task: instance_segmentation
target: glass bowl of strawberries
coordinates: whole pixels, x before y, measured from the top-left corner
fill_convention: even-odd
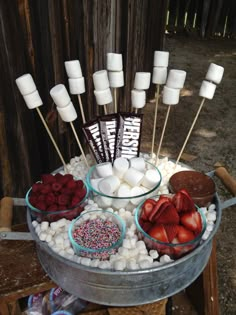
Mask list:
[[[41,180],[33,184],[26,194],[25,200],[31,215],[32,219],[39,221],[47,221],[51,222],[64,218],[71,220],[78,216],[83,211],[89,192],[87,185],[83,180],[74,178],[71,174],[67,174],[63,175],[58,173],[56,174],[45,174],[41,175]]]
[[[143,240],[148,248],[157,250],[161,254],[166,254],[175,259],[182,257],[198,246],[206,229],[206,219],[201,209],[196,206],[189,194],[186,190],[182,189],[175,194],[164,195],[160,195],[147,199],[136,208],[135,217],[135,222],[138,232],[139,238]]]

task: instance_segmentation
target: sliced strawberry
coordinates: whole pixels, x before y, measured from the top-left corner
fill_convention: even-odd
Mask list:
[[[149,229],[148,234],[155,239],[156,239],[162,242],[168,242],[168,239],[166,231],[163,225],[154,225],[153,227]]]
[[[147,199],[144,203],[142,207],[144,215],[148,220],[149,216],[153,209],[156,204],[156,201],[152,199]]]
[[[189,242],[195,238],[195,236],[193,232],[182,226],[179,226],[177,235],[177,239],[178,239],[180,243],[184,243]]]
[[[172,202],[175,206],[178,212],[182,210],[183,206],[183,195],[179,192],[175,194],[172,199]]]
[[[61,190],[61,194],[64,194],[69,195],[69,196],[73,194],[73,193],[69,188],[65,187],[64,186]]]
[[[57,201],[58,205],[63,206],[68,206],[70,202],[70,197],[67,195],[62,194],[57,197]]]
[[[62,185],[60,183],[56,182],[54,183],[53,183],[51,187],[53,191],[58,192],[62,189]]]
[[[193,200],[189,194],[185,189],[181,189],[172,199],[172,201],[175,205],[178,212],[192,211],[195,210],[195,206]]]
[[[76,184],[75,180],[71,179],[73,180],[68,181],[66,185],[66,187],[72,190],[73,192],[75,190],[77,185]]]
[[[169,242],[172,242],[173,240],[176,236],[178,232],[179,225],[175,224],[166,224],[168,225],[164,225],[164,227],[166,231]]]
[[[147,221],[144,221],[140,222],[140,225],[145,232],[148,233],[148,232],[151,228],[153,225],[151,222]]]
[[[202,222],[200,214],[196,211],[190,211],[185,213],[181,216],[180,221],[184,227],[185,227],[196,234],[197,235],[201,232],[202,228]]]
[[[43,183],[44,184],[51,184],[56,181],[56,178],[51,174],[43,174],[41,175],[41,179]]]
[[[164,196],[160,196],[159,200],[156,203],[156,204],[151,212],[148,217],[149,221],[154,222],[154,217],[157,217],[157,214],[161,208],[161,206],[165,203],[166,203],[170,204],[170,200],[169,198]]]
[[[175,207],[170,203],[166,203],[162,205],[159,211],[155,217],[154,216],[154,221],[159,224],[178,224],[179,222],[179,216]]]

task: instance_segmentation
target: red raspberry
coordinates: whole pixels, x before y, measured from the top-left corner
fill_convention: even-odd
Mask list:
[[[71,195],[72,193],[70,189],[66,187],[64,187],[63,189],[62,187],[61,193],[67,195]]]
[[[57,197],[57,201],[58,205],[68,206],[70,201],[70,197],[67,195],[62,194]]]
[[[40,192],[42,190],[43,186],[43,184],[41,183],[36,183],[32,185],[32,191],[35,192]]]
[[[61,182],[60,181],[63,176],[62,174],[58,173],[57,172],[54,176],[57,182]]]
[[[58,182],[63,185],[64,185],[71,180],[73,180],[73,176],[70,174],[66,174],[60,178]]]
[[[57,211],[58,210],[58,206],[55,204],[50,205],[47,209],[47,211]]]
[[[61,190],[62,189],[62,185],[60,183],[56,182],[54,183],[53,183],[51,187],[53,191],[57,192]]]
[[[41,175],[41,179],[43,183],[44,184],[51,184],[56,181],[55,177],[51,174],[43,174]]]
[[[46,194],[45,201],[47,205],[48,206],[52,205],[56,203],[56,199],[57,199],[53,193],[52,192],[50,193],[47,195]]]
[[[44,201],[38,201],[35,206],[37,209],[45,211],[43,210],[46,210],[46,205]]]
[[[66,187],[73,191],[75,190],[77,186],[76,182],[72,179],[73,180],[68,181],[66,185]]]
[[[42,190],[41,188],[41,193],[44,194],[49,194],[52,190],[51,185],[49,184],[44,184]]]
[[[82,200],[86,194],[86,188],[84,187],[81,189],[76,189],[75,194],[75,196],[77,196]]]
[[[84,184],[82,180],[77,180],[79,181],[76,181],[77,190],[82,189],[84,186]]]
[[[35,207],[35,206],[37,203],[38,198],[35,196],[31,196],[29,199],[30,204]]]
[[[79,204],[81,200],[81,198],[77,196],[74,196],[72,199],[71,203],[71,207],[73,207]]]
[[[40,201],[44,202],[45,200],[45,195],[44,194],[40,194],[38,197],[38,201],[39,201],[42,202]]]

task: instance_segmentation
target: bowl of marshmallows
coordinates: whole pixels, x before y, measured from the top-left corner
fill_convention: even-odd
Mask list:
[[[129,159],[121,157],[114,160],[113,165],[110,161],[92,166],[87,174],[86,181],[94,200],[100,208],[106,209],[110,207],[114,209],[119,209],[124,208],[131,211],[143,200],[155,194],[161,183],[161,174],[156,166],[147,161],[141,157],[136,157]]]

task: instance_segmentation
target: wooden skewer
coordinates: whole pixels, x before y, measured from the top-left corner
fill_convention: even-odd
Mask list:
[[[81,144],[79,140],[78,136],[74,127],[73,122],[70,122],[71,127],[75,137],[80,150],[83,156],[85,162],[88,168],[89,168],[89,166],[84,152]]]
[[[114,88],[114,112],[117,113],[117,88]]]
[[[184,143],[180,152],[176,161],[175,165],[177,165],[185,148],[185,147],[190,136],[195,124],[197,120],[201,110],[204,104],[205,100],[205,98],[203,98],[200,105],[196,115],[189,131]]]
[[[104,108],[104,112],[106,116],[107,114],[107,105],[105,103]]]
[[[51,140],[56,150],[63,165],[65,169],[67,169],[66,164],[60,151],[50,131],[39,108],[37,106],[36,109],[41,120]]]
[[[170,111],[171,105],[168,105],[168,107],[165,120],[161,136],[157,152],[156,157],[156,164],[157,164],[160,151],[164,135],[168,119]]]
[[[84,112],[82,103],[80,94],[78,94],[78,98],[81,114],[82,116],[82,120],[85,125],[86,122]]]
[[[151,153],[151,157],[153,156],[154,148],[155,139],[156,129],[156,123],[157,115],[158,105],[159,95],[160,87],[158,83],[156,86],[156,98],[155,107],[154,122],[153,129],[152,142]]]

